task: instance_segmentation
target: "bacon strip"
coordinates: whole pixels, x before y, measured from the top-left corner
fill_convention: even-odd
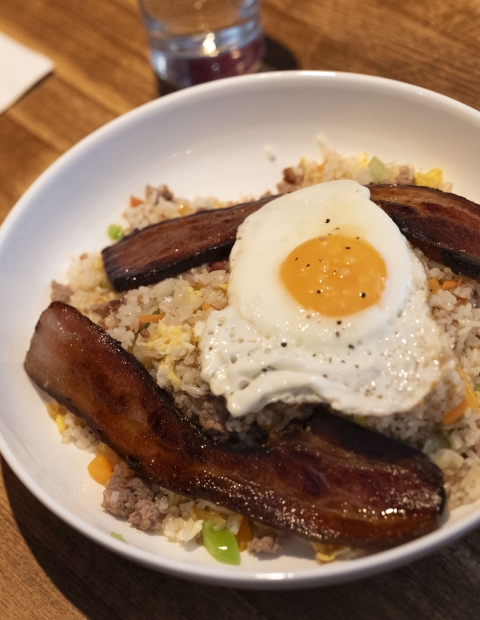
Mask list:
[[[176,408],[169,394],[159,388],[142,365],[103,330],[70,306],[56,301],[40,316],[25,362],[26,370],[35,383],[59,402],[84,419],[95,434],[117,452],[136,471],[163,486],[182,494],[211,501],[263,523],[295,533],[314,541],[374,549],[395,545],[420,536],[436,528],[445,500],[441,471],[422,453],[329,412],[326,407],[320,405],[307,421],[290,423],[285,429],[271,436],[267,445],[255,448],[242,448],[229,444],[216,444]]]
[[[240,204],[226,208],[198,212],[187,217],[168,220],[135,231],[115,244],[107,247],[102,252],[103,260],[107,275],[115,290],[122,291],[154,283],[166,278],[171,277],[204,263],[228,258],[236,237],[238,227],[246,217],[274,198],[273,195],[254,202]]]
[[[430,258],[450,268],[453,272],[477,279],[480,275],[480,206],[475,203],[457,195],[426,187],[399,185],[369,185],[372,200],[388,214],[411,243],[422,250]]]
[[[278,196],[270,196],[259,201],[237,205],[226,209],[203,211],[187,217],[170,220],[144,228],[127,236],[117,243],[104,249],[102,253],[107,276],[115,289],[121,291],[157,282],[209,261],[227,259],[234,242],[237,229],[247,216]],[[404,185],[370,185],[371,199],[391,217],[406,237],[429,257],[449,267],[456,273],[475,278],[480,277],[480,206],[464,198],[435,189]]]

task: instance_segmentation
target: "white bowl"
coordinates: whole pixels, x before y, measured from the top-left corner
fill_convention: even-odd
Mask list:
[[[344,154],[366,152],[385,161],[408,162],[425,170],[440,166],[456,192],[480,203],[477,169],[480,139],[480,113],[457,102],[421,88],[379,78],[343,73],[292,72],[263,74],[224,80],[193,88],[156,100],[117,119],[76,145],[39,178],[17,204],[0,230],[1,336],[1,377],[0,449],[13,470],[36,497],[61,518],[87,536],[115,552],[157,570],[200,581],[237,587],[282,588],[331,584],[370,575],[410,561],[457,538],[480,522],[480,503],[455,511],[440,529],[416,541],[365,558],[318,566],[307,543],[291,543],[280,558],[260,559],[243,553],[239,568],[216,563],[202,547],[183,548],[161,537],[141,533],[100,510],[102,488],[89,477],[86,466],[92,456],[61,442],[57,428],[49,418],[39,394],[24,372],[23,362],[36,321],[49,300],[49,283],[65,268],[71,256],[107,245],[106,228],[117,220],[130,194],[140,194],[145,184],[167,183],[176,193],[188,197],[212,195],[231,200],[273,189],[285,166],[296,164],[302,155],[320,157],[316,136],[321,132],[332,146]],[[111,531],[122,533],[128,544],[112,539]]]

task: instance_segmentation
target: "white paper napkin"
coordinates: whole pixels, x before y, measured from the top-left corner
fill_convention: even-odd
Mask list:
[[[54,66],[53,62],[43,55],[30,49],[1,33],[0,34],[0,114],[7,109],[39,81],[53,70]]]

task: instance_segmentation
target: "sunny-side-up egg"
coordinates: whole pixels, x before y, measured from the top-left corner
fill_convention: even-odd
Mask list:
[[[215,395],[223,395],[232,416],[240,416],[259,410],[269,403],[279,401],[290,403],[327,402],[335,409],[356,415],[384,415],[408,410],[420,402],[455,361],[443,329],[433,320],[427,301],[427,282],[425,269],[393,221],[369,199],[369,190],[352,180],[338,180],[302,189],[274,200],[246,219],[239,229],[231,255],[231,276],[228,291],[228,307],[212,313],[208,319],[200,342],[202,375]]]

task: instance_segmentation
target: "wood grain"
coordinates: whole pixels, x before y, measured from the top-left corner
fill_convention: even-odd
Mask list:
[[[157,619],[307,620],[311,618],[373,620],[408,620],[420,618],[431,620],[472,620],[480,617],[480,530],[474,531],[439,552],[397,570],[351,584],[293,592],[268,593],[217,588],[190,583],[137,566],[106,551],[74,531],[38,502],[2,460],[0,482],[0,620]],[[0,0],[0,31],[49,56],[56,63],[55,71],[0,117],[0,222],[39,174],[76,142],[113,118],[158,96],[158,86],[149,64],[147,47],[135,0]],[[301,68],[359,72],[401,80],[429,88],[480,109],[480,3],[476,0],[382,0],[263,0],[262,9],[266,33],[274,40],[269,47],[268,68]]]
[[[0,482],[0,515],[3,525],[0,558],[0,582],[3,586],[0,601],[0,617],[6,619],[29,618],[43,620],[60,618],[109,620],[124,619],[188,619],[203,620],[232,619],[305,620],[317,618],[411,620],[412,616],[432,620],[465,620],[477,618],[479,609],[478,576],[480,568],[480,531],[475,532],[431,557],[388,573],[350,584],[288,592],[258,592],[219,588],[187,582],[134,565],[89,541],[59,520],[34,498],[17,479],[7,464],[2,461],[3,478]]]

